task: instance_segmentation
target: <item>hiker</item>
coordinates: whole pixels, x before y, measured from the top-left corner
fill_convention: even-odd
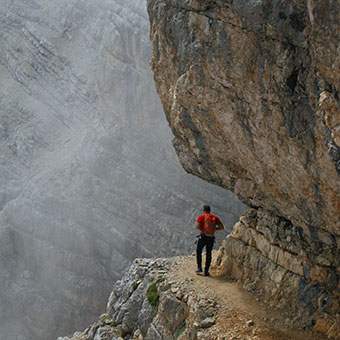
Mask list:
[[[202,269],[202,251],[205,245],[206,249],[206,259],[204,271],[204,276],[209,276],[209,269],[211,262],[212,254],[212,250],[215,239],[214,234],[215,230],[224,230],[224,226],[219,218],[210,213],[211,210],[209,205],[204,205],[203,210],[204,214],[199,216],[197,220],[196,227],[201,233],[198,240],[196,253],[197,267],[196,273],[198,274],[203,272]]]

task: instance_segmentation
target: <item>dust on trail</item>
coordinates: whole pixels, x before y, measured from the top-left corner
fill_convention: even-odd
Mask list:
[[[190,279],[191,285],[190,289],[200,293],[202,297],[216,301],[218,305],[216,312],[216,324],[209,329],[209,339],[238,340],[327,340],[321,334],[288,328],[285,324],[284,317],[277,311],[270,310],[263,304],[257,301],[255,297],[241,289],[237,281],[221,276],[217,268],[212,265],[210,272],[211,276],[207,277],[195,274],[196,266],[195,256],[185,256],[177,267],[170,274],[172,279],[177,280]],[[248,320],[252,320],[253,325],[247,325]]]

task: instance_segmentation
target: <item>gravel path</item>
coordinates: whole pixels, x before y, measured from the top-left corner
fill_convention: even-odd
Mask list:
[[[324,338],[319,334],[293,329],[287,326],[285,322],[285,317],[278,311],[269,310],[253,296],[241,289],[237,281],[226,277],[221,277],[219,270],[216,266],[212,265],[210,272],[211,276],[207,277],[195,274],[196,265],[195,256],[187,256],[182,258],[179,265],[174,269],[170,275],[171,279],[181,281],[191,282],[189,289],[200,295],[202,299],[216,301],[216,324],[208,329],[210,340],[310,340],[314,339],[323,340]],[[183,280],[186,278],[190,280]]]

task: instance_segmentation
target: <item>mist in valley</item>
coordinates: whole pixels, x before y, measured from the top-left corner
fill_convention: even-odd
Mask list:
[[[0,340],[51,340],[83,328],[104,311],[113,282],[120,277],[136,257],[168,256],[191,253],[195,237],[194,223],[202,205],[208,202],[225,223],[227,231],[220,234],[220,241],[232,227],[245,207],[230,193],[186,174],[179,164],[171,143],[171,134],[155,89],[149,65],[151,46],[149,39],[149,26],[145,0],[0,0],[0,289]]]

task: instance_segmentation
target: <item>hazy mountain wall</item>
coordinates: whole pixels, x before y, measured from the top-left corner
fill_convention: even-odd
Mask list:
[[[208,185],[186,175],[179,165],[170,145],[171,138],[153,83],[149,66],[151,51],[149,39],[149,25],[144,1],[44,0],[2,0],[0,6],[0,286],[0,339],[45,340],[82,328],[102,312],[113,282],[121,275],[136,256],[169,255],[191,251],[194,238],[193,223],[201,205],[208,201],[230,229],[243,208],[230,194],[219,188]]]
[[[244,286],[272,304],[296,316],[296,321],[305,327],[315,327],[331,336],[339,335],[340,305],[339,297],[340,285],[340,160],[339,42],[338,35],[340,30],[339,1],[243,1],[148,0],[153,46],[152,67],[157,88],[168,120],[176,139],[174,144],[183,167],[189,172],[235,192],[253,209],[242,218],[225,244],[224,253],[226,272],[242,280]]]

